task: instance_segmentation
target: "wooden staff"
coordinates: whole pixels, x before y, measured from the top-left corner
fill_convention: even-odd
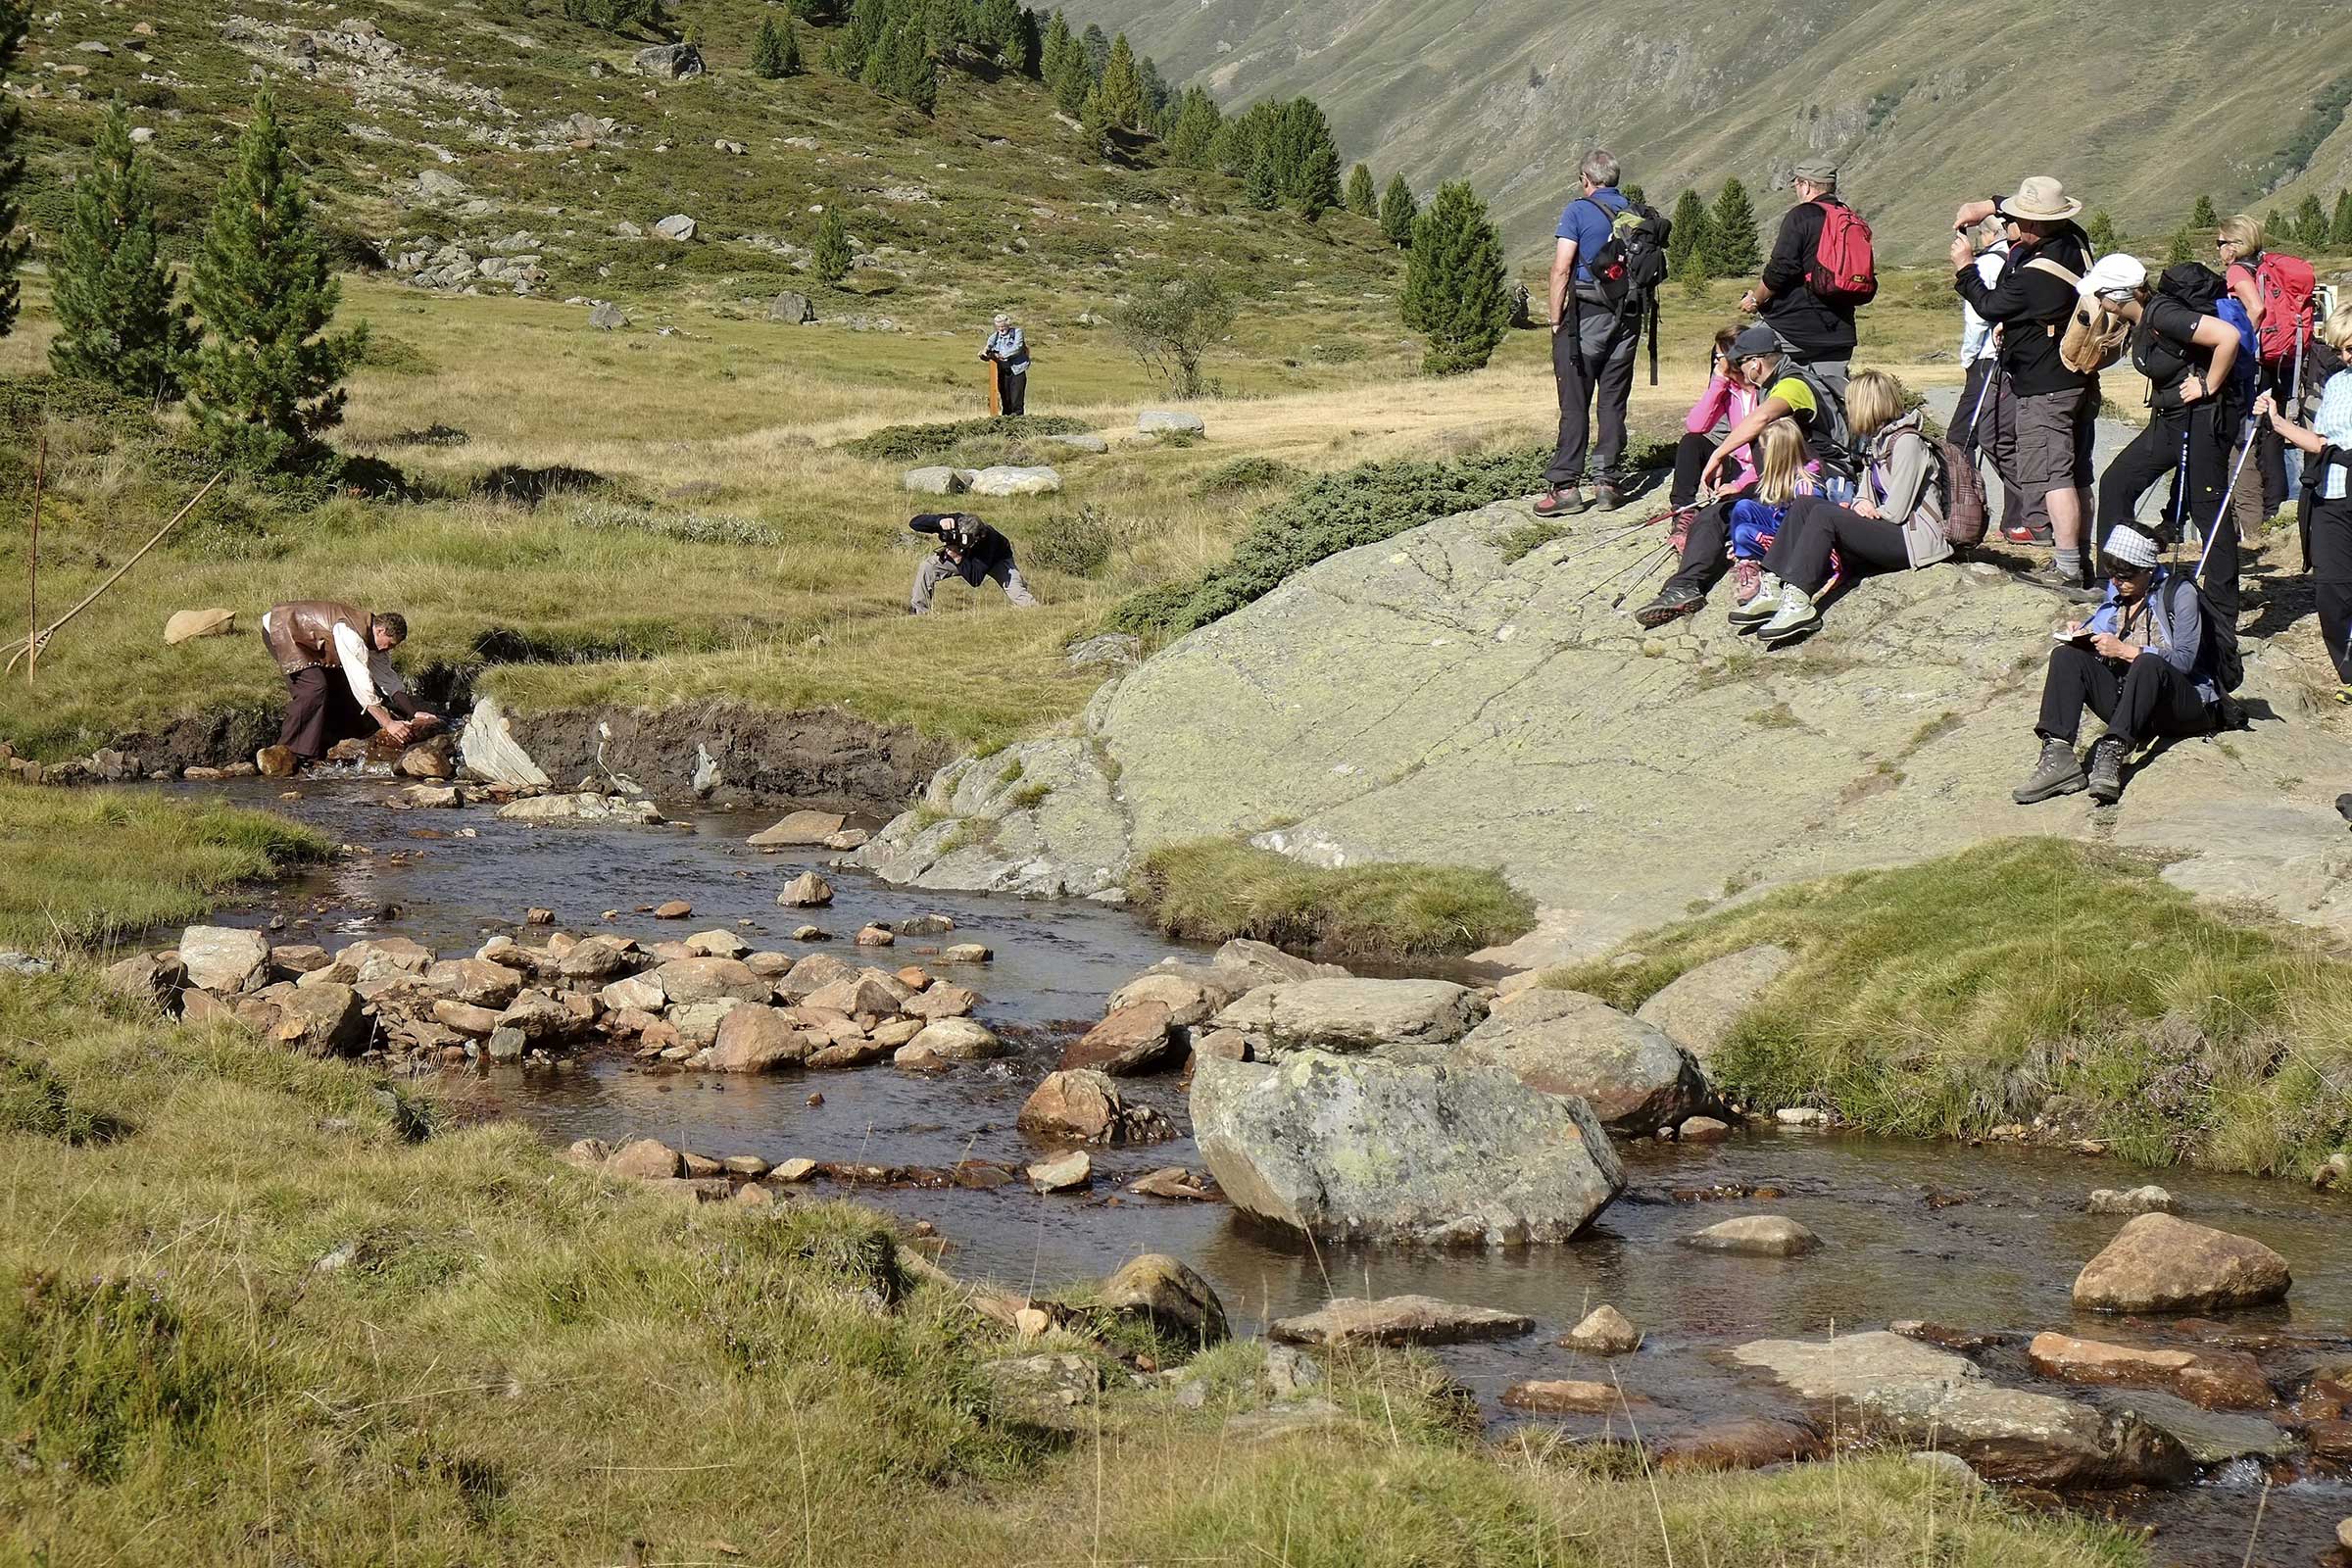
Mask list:
[[[38,607],[37,584],[40,507],[45,476],[46,430],[44,425],[37,448],[35,486],[31,504],[28,583],[27,650],[31,651],[33,638],[38,628]],[[28,657],[26,664],[27,685],[29,689],[34,683],[36,659]]]
[[[8,645],[12,652],[6,669],[13,670],[19,659],[37,659],[37,653],[60,629],[116,583],[195,508],[225,475],[226,469],[217,472],[197,494],[154,534],[123,565],[58,620],[36,634]]]
[[[1004,414],[1003,401],[1003,366],[1001,361],[991,358],[987,361],[988,372],[988,404],[991,416],[1000,416]]]

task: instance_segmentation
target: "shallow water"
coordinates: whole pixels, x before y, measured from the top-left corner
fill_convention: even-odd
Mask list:
[[[1145,1170],[1200,1162],[1189,1140],[1098,1152],[1093,1192],[1046,1199],[1017,1184],[990,1191],[866,1187],[859,1197],[939,1227],[956,1271],[1046,1288],[1101,1275],[1146,1250],[1179,1254],[1212,1281],[1240,1332],[1339,1295],[1425,1294],[1532,1315],[1538,1331],[1518,1340],[1437,1352],[1499,1419],[1500,1389],[1523,1377],[1610,1377],[1606,1365],[1551,1345],[1590,1305],[1611,1301],[1648,1335],[1642,1353],[1614,1363],[1647,1435],[1688,1430],[1726,1415],[1794,1410],[1790,1400],[1723,1365],[1721,1350],[1749,1338],[1875,1329],[1907,1316],[2020,1337],[2043,1329],[2144,1340],[2070,1308],[2073,1276],[2121,1223],[2080,1211],[2089,1190],[2158,1179],[2195,1219],[2261,1239],[2290,1259],[2296,1286],[2282,1309],[2232,1317],[2232,1327],[2289,1331],[2298,1344],[2262,1354],[2274,1380],[2352,1351],[2352,1200],[2276,1182],[2137,1169],[2066,1153],[1768,1130],[1713,1146],[1626,1147],[1630,1189],[1575,1246],[1492,1253],[1310,1247],[1251,1225],[1224,1205],[1137,1199],[1119,1190]],[[865,921],[937,911],[957,921],[953,937],[900,940],[888,959],[921,963],[947,941],[986,941],[999,956],[987,969],[955,974],[985,997],[978,1015],[1020,1043],[1017,1055],[933,1079],[888,1068],[746,1080],[644,1069],[613,1052],[554,1071],[478,1070],[483,1103],[540,1128],[553,1142],[646,1135],[710,1154],[944,1166],[965,1157],[1022,1163],[1040,1151],[1013,1127],[1018,1107],[1068,1038],[1098,1019],[1110,990],[1177,946],[1113,907],[897,891],[825,865],[828,851],[762,855],[742,843],[766,817],[708,811],[668,828],[528,827],[497,822],[487,809],[394,812],[378,805],[388,783],[305,783],[296,801],[255,782],[234,790],[374,851],[287,886],[270,906],[223,917],[251,924],[282,911],[287,942],[405,934],[442,950],[470,949],[537,904],[557,910],[559,929],[612,928],[645,938],[730,926],[755,946],[800,951],[784,934],[808,919],[841,937],[830,949],[857,958],[846,938]],[[2156,1527],[2160,1562],[2244,1562],[2265,1473],[2242,1463],[2185,1492],[2084,1500],[2085,1505]],[[2335,1563],[2334,1524],[2352,1510],[2352,1485],[2304,1475],[2269,1493],[2253,1563]],[[1823,1235],[1825,1250],[1789,1261],[1711,1256],[1676,1247],[1676,1237],[1736,1213],[1785,1212]],[[836,904],[821,911],[779,909],[773,896],[785,879],[814,865],[836,884]],[[1173,1077],[1131,1082],[1126,1092],[1187,1125]],[[697,906],[691,919],[661,923],[635,910],[676,897]],[[1987,1358],[2002,1381],[2030,1382],[2020,1348]],[[1607,1431],[1603,1418],[1563,1417],[1573,1434]]]

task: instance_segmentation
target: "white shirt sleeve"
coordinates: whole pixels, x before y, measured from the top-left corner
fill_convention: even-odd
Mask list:
[[[343,624],[333,626],[332,634],[338,653],[341,667],[353,695],[363,711],[378,706],[379,699],[371,673],[374,652],[355,629]]]

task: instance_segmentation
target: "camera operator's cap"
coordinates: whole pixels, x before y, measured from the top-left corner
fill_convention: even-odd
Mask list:
[[[1797,165],[1792,172],[1793,177],[1820,184],[1835,184],[1838,174],[1838,167],[1836,163],[1827,161],[1813,161]]]
[[[2112,564],[2118,564],[2140,569],[2154,568],[2159,563],[2159,550],[2154,538],[2136,528],[2129,525],[2119,525],[2110,532],[2101,551],[2102,562]]]
[[[1733,341],[1730,352],[1734,361],[1756,357],[1769,357],[1786,353],[1778,333],[1772,327],[1758,323],[1742,328]]]
[[[2062,182],[2053,176],[2031,176],[2023,179],[2016,194],[1997,203],[1997,212],[2004,218],[2034,221],[2061,221],[2076,217],[2083,207],[2080,201],[2066,197]]]
[[[2079,283],[2079,294],[2084,301],[2100,295],[2133,293],[2147,283],[2146,266],[2135,257],[2121,252],[2101,257]]]

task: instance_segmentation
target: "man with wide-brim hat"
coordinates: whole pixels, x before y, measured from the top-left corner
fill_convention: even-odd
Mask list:
[[[2111,529],[2100,554],[2110,581],[2104,601],[2089,619],[2055,630],[2036,730],[2042,749],[2034,774],[2012,794],[2020,805],[2086,789],[2101,806],[2115,802],[2122,792],[2123,762],[2140,746],[2157,738],[2206,735],[2219,727],[2222,701],[2202,601],[2192,573],[2168,571],[2154,537],[2127,523]],[[2074,749],[2082,712],[2086,708],[2106,722],[2106,733],[2092,745],[2086,771]]]
[[[1983,318],[2000,327],[1999,371],[2015,412],[2013,481],[2029,502],[2039,499],[2046,510],[2056,548],[2053,564],[2028,578],[2086,601],[2086,520],[2089,514],[2093,435],[2099,397],[2097,374],[2070,369],[2060,355],[2062,340],[2091,260],[2088,239],[2073,220],[2082,208],[2054,176],[2026,177],[2011,196],[1965,204],[1955,214],[1951,255],[1957,292]],[[1968,229],[1995,213],[2003,220],[2013,250],[1996,282],[1981,276]]]
[[[1834,390],[1842,395],[1857,339],[1856,307],[1851,300],[1826,298],[1811,285],[1829,207],[1843,205],[1838,194],[1838,166],[1824,159],[1797,164],[1791,178],[1796,201],[1785,214],[1759,281],[1740,298],[1740,309],[1756,314]]]

